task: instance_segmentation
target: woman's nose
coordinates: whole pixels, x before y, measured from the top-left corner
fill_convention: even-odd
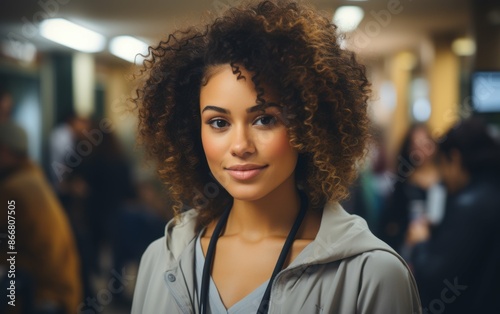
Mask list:
[[[238,157],[243,158],[247,157],[255,152],[255,146],[252,137],[251,132],[247,128],[243,126],[238,126],[240,127],[233,128],[234,132],[232,139],[231,150],[231,155]]]

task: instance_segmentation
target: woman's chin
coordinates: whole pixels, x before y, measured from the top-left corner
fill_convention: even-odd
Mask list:
[[[235,199],[233,200],[244,201],[256,201],[262,198],[266,195],[269,194],[264,191],[250,187],[243,187],[241,188],[232,188],[228,190],[229,194]]]

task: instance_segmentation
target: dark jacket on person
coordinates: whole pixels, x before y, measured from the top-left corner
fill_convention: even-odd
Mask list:
[[[500,313],[500,232],[500,179],[491,175],[473,177],[467,186],[458,193],[449,197],[447,201],[446,213],[440,226],[432,232],[430,240],[415,247],[412,260],[415,275],[421,296],[424,313]]]
[[[394,191],[389,197],[387,201],[387,206],[382,214],[380,229],[381,231],[380,238],[398,252],[401,253],[403,247],[411,216],[411,203],[414,201],[426,202],[428,191],[406,180],[403,182],[396,182],[394,186]]]

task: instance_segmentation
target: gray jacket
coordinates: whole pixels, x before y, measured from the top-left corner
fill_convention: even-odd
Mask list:
[[[309,244],[289,266],[278,274],[273,283],[269,308],[269,313],[296,313],[375,314],[421,314],[421,307],[415,281],[403,259],[387,245],[372,234],[362,218],[346,213],[338,203],[330,203],[325,206],[319,231],[314,241]],[[142,257],[136,284],[132,308],[132,313],[156,314],[161,313],[198,313],[199,297],[197,293],[194,266],[194,252],[196,235],[194,231],[196,212],[192,210],[183,213],[178,222],[172,220],[167,224],[165,236],[152,243]]]

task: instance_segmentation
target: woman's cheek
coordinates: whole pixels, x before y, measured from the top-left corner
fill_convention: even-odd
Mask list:
[[[275,133],[273,137],[266,143],[267,150],[269,155],[269,157],[273,156],[277,158],[294,158],[295,155],[297,155],[294,149],[290,146],[288,134],[287,134],[286,130],[280,130]]]
[[[224,143],[221,139],[217,140],[213,135],[207,134],[202,133],[202,143],[205,154],[209,168],[212,173],[219,183],[223,184],[221,175],[223,163],[223,159],[225,152]]]

